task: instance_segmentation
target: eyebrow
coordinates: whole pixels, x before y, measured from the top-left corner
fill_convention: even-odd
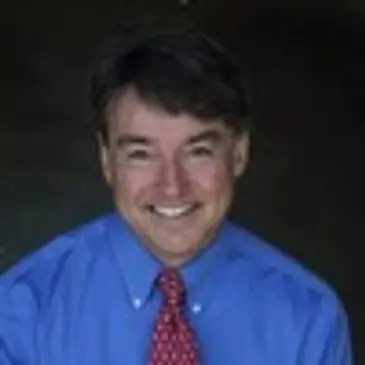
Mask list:
[[[222,140],[222,136],[220,132],[219,134],[219,131],[211,129],[212,130],[207,130],[189,138],[188,139],[186,143],[187,144],[193,144],[201,142],[210,142],[216,144],[221,142]]]
[[[122,148],[132,144],[138,144],[140,145],[151,146],[153,142],[146,137],[141,135],[134,135],[129,134],[121,136],[117,139],[117,146],[120,148]]]
[[[189,137],[184,144],[189,145],[198,143],[203,142],[208,142],[216,144],[222,142],[222,135],[216,130],[210,129],[212,130],[207,130],[200,133],[196,135]],[[124,148],[129,145],[136,144],[145,146],[149,146],[153,145],[153,141],[145,136],[136,134],[125,134],[127,135],[120,136],[117,140],[117,146],[120,148]]]

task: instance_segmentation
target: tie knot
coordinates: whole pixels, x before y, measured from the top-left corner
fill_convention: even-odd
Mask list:
[[[166,268],[161,272],[157,278],[157,285],[164,295],[168,303],[174,306],[178,306],[182,305],[184,299],[185,293],[185,287],[182,278],[178,269],[174,268]]]

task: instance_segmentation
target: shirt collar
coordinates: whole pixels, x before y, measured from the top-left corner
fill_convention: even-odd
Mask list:
[[[116,256],[118,265],[120,269],[133,305],[137,308],[143,306],[150,294],[154,279],[162,268],[161,263],[150,254],[148,250],[144,248],[139,238],[131,226],[116,212],[110,220],[110,231],[113,250]]]
[[[111,216],[110,225],[110,230],[112,245],[120,269],[134,307],[138,308],[144,305],[147,301],[153,287],[153,283],[156,277],[163,267],[162,263],[151,254],[144,246],[137,234],[129,224],[121,217],[117,213]],[[200,284],[215,268],[219,268],[225,260],[227,256],[227,245],[225,244],[229,234],[230,226],[229,222],[223,222],[210,245],[205,249],[195,258],[182,267],[182,273],[189,292],[197,293],[196,299],[199,300],[199,292],[198,288]]]
[[[199,296],[199,292],[204,293],[198,289],[200,289],[202,284],[206,278],[211,277],[214,271],[221,268],[226,261],[229,252],[228,245],[228,238],[230,230],[230,222],[224,221],[216,232],[215,236],[208,246],[204,249],[194,258],[183,266],[182,269],[183,276],[190,293],[195,296]]]

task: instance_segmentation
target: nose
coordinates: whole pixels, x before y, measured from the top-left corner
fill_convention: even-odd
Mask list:
[[[161,167],[160,173],[159,184],[165,196],[172,198],[178,198],[182,196],[187,186],[188,178],[187,173],[182,165],[179,161],[175,160],[171,161],[164,161]]]

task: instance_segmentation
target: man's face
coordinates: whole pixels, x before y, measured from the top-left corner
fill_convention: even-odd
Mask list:
[[[211,239],[227,212],[231,203],[235,179],[244,172],[248,153],[248,135],[244,135],[237,137],[219,121],[205,122],[186,114],[175,116],[143,102],[134,93],[129,92],[118,101],[110,114],[108,124],[108,144],[100,144],[101,159],[104,175],[113,192],[116,205],[119,211],[135,230],[147,247],[162,260],[171,265],[179,265],[195,255]]]

